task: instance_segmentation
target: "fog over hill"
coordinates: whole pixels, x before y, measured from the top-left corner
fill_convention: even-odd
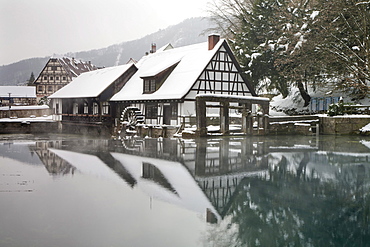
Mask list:
[[[188,19],[182,22],[136,40],[124,42],[110,46],[105,48],[79,52],[73,52],[59,55],[55,54],[53,56],[67,56],[86,61],[90,61],[95,65],[101,67],[107,67],[124,64],[128,62],[130,58],[138,60],[147,52],[151,49],[151,44],[155,42],[157,49],[169,43],[176,47],[205,42],[207,38],[207,32],[204,31],[211,27],[211,22],[207,19],[199,17]],[[33,58],[27,59],[8,65],[0,66],[0,85],[24,85],[30,77],[32,71],[36,78],[45,65],[49,58],[50,57],[44,57],[42,58]]]

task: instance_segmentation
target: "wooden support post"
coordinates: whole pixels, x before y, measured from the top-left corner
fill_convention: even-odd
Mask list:
[[[251,135],[253,134],[253,122],[252,109],[252,105],[251,103],[247,103],[246,102],[245,107],[247,113],[246,122],[246,134]]]
[[[260,134],[260,127],[262,124],[261,125],[262,115],[261,117],[260,113],[257,113],[256,119],[258,120],[256,120],[257,124],[257,134]]]
[[[246,104],[242,104],[242,133],[247,134],[248,130],[248,126],[247,117],[248,111],[246,107]]]
[[[269,117],[266,113],[264,116],[264,132],[266,136],[269,132]]]
[[[196,135],[200,137],[204,137],[207,136],[207,132],[206,113],[206,103],[204,99],[200,98],[196,98],[196,124],[197,126]]]
[[[223,102],[222,101],[222,106],[220,110],[220,130],[222,134],[227,134],[229,131],[229,102],[225,102],[227,101]]]
[[[269,131],[269,105],[263,104],[265,105],[262,105],[263,114],[264,114],[263,118],[263,122],[264,134],[267,135]]]
[[[251,112],[248,112],[246,120],[247,122],[247,133],[248,135],[252,135],[253,133],[253,117]]]
[[[220,153],[219,160],[220,172],[221,174],[225,174],[230,170],[229,165],[229,139],[222,139],[220,142]]]
[[[202,176],[206,175],[206,165],[207,143],[207,139],[204,138],[200,138],[196,140],[196,145],[195,158],[196,156],[195,163],[195,175],[198,176]]]

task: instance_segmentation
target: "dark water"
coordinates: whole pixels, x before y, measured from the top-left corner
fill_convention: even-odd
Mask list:
[[[312,137],[234,138],[189,140],[173,139],[149,139],[105,140],[63,136],[50,137],[16,136],[0,136],[0,246],[203,246],[370,246],[370,139],[354,137]]]

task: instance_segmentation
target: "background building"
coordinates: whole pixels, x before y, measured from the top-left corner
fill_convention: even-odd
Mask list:
[[[41,98],[46,97],[51,95],[72,81],[76,77],[85,72],[92,71],[99,68],[91,64],[91,62],[85,62],[72,58],[65,57],[61,58],[50,58],[45,66],[38,76],[34,83],[36,87],[36,93],[38,102]]]

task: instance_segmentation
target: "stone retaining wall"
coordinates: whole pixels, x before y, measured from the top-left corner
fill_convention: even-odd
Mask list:
[[[26,122],[0,122],[0,134],[24,134],[45,133],[56,133],[58,130],[58,123],[56,122],[50,122],[46,121],[40,122],[28,122],[24,121]]]
[[[337,116],[333,117],[320,117],[320,134],[342,135],[355,134],[359,134],[359,129],[360,129],[369,123],[370,123],[370,116],[360,116],[356,117],[350,116],[352,117],[340,116]]]
[[[49,109],[32,109],[18,110],[11,109],[10,112],[10,117],[25,118],[27,118],[31,116],[41,117],[45,115],[51,115],[52,113],[52,109],[48,108]],[[0,118],[9,118],[9,110],[0,110]]]

